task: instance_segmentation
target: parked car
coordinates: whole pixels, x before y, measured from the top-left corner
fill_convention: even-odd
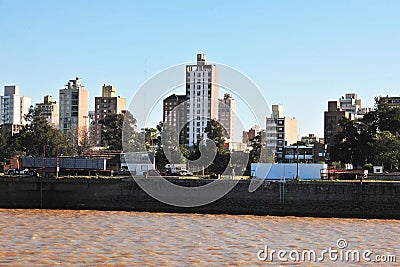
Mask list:
[[[178,172],[179,176],[193,176],[193,173],[187,170],[181,170]]]

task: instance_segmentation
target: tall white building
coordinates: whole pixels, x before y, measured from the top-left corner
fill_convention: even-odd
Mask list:
[[[19,86],[14,85],[4,86],[4,96],[1,96],[0,111],[0,125],[6,125],[11,128],[7,129],[11,132],[11,135],[18,132],[27,122],[24,117],[29,111],[31,104],[31,98],[28,96],[20,96],[20,90]]]
[[[272,112],[271,117],[266,118],[266,136],[267,148],[271,150],[275,154],[277,162],[281,162],[283,159],[283,150],[284,146],[290,145],[298,141],[298,128],[297,119],[285,117],[283,113],[283,105],[272,105]]]
[[[228,140],[235,140],[236,116],[236,100],[232,98],[232,94],[225,93],[224,98],[219,100],[218,120],[221,125],[223,126],[225,135]]]
[[[88,132],[89,122],[88,110],[89,102],[89,94],[88,90],[84,89],[81,78],[77,78],[73,80],[69,80],[64,89],[60,89],[59,94],[59,124],[60,130],[69,136],[72,143],[75,147],[79,146],[81,141],[86,136]]]
[[[206,137],[205,129],[209,121],[212,119],[218,120],[218,67],[214,64],[208,64],[204,54],[197,54],[197,64],[193,65],[186,65],[186,95],[188,98],[187,121],[186,138],[185,143],[189,146],[197,145],[197,141]]]

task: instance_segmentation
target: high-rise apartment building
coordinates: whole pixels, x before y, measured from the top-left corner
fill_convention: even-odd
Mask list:
[[[87,136],[88,128],[89,124],[88,119],[89,93],[84,87],[81,79],[77,77],[76,79],[70,81],[66,84],[64,89],[60,89],[59,94],[59,126],[61,131],[68,135],[74,147],[78,147],[85,136]]]
[[[28,124],[24,117],[29,111],[31,104],[31,98],[28,96],[20,96],[20,90],[19,86],[14,85],[4,86],[4,96],[1,96],[0,111],[0,124],[5,126],[7,131],[12,135],[15,133],[19,132],[23,125]]]
[[[271,117],[266,119],[266,136],[267,148],[274,153],[277,161],[282,163],[283,157],[283,147],[298,142],[298,126],[297,119],[293,118],[285,117],[283,111],[283,105],[272,105],[272,112]]]
[[[211,119],[219,121],[226,129],[225,135],[231,139],[234,134],[235,122],[235,116],[236,102],[229,94],[225,94],[224,99],[218,100],[218,67],[214,64],[207,63],[204,54],[197,54],[197,60],[196,64],[186,66],[186,91],[185,95],[178,95],[174,94],[164,99],[163,104],[163,120],[166,124],[174,127],[179,133],[179,143],[188,145],[190,147],[197,144],[199,140],[203,139],[208,135],[205,131]],[[224,113],[220,118],[219,114],[220,110]]]
[[[187,127],[185,127],[186,123],[187,115],[187,99],[186,95],[179,95],[173,94],[163,100],[163,119],[164,125],[168,125],[172,127],[176,130],[179,137],[179,144],[185,144],[187,137]]]
[[[193,65],[186,65],[186,95],[188,99],[187,118],[187,131],[185,139],[185,143],[189,146],[193,146],[199,142],[197,141],[206,137],[205,130],[210,120],[213,119],[218,120],[218,67],[214,64],[208,64],[204,54],[197,54],[197,64]]]
[[[126,99],[116,95],[116,87],[111,85],[105,85],[105,83],[102,87],[102,97],[95,97],[94,126],[93,140],[95,144],[100,145],[107,145],[103,143],[102,132],[103,125],[98,122],[103,119],[110,114],[120,114],[126,110]]]
[[[36,108],[40,108],[42,112],[42,116],[46,119],[51,126],[58,129],[59,127],[59,106],[57,102],[52,100],[52,96],[48,95],[45,95],[43,103],[38,103],[36,104]]]
[[[236,100],[232,98],[231,94],[226,93],[225,95],[224,93],[224,98],[219,100],[218,120],[224,129],[224,131],[225,135],[228,140],[233,140],[235,139],[236,107]]]

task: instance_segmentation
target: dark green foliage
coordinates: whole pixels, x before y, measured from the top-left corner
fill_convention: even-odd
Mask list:
[[[128,110],[127,112],[120,114],[107,114],[106,117],[100,120],[99,123],[103,125],[102,130],[102,145],[107,147],[108,150],[123,150],[123,140],[124,142],[124,149],[128,151],[125,152],[130,152],[145,151],[140,149],[140,143],[139,135],[136,130],[136,120]]]
[[[341,131],[335,135],[335,145],[330,148],[330,157],[331,161],[339,161],[343,163],[349,163],[353,164],[354,168],[361,168],[366,165],[383,165],[386,171],[395,171],[399,170],[400,152],[400,107],[390,107],[381,99],[376,98],[375,109],[367,114],[361,120],[351,120],[343,118],[340,122]]]
[[[4,124],[1,128],[1,136],[0,140],[1,154],[2,158],[12,157],[16,155],[39,156],[55,157],[58,155],[71,155],[75,152],[72,148],[71,143],[67,136],[59,130],[52,127],[42,115],[41,109],[31,107],[25,118],[30,124],[25,125],[18,133],[11,136],[6,130]]]

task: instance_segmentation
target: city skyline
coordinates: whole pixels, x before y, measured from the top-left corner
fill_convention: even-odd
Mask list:
[[[400,6],[398,1],[361,1],[325,3],[310,1],[305,3],[256,1],[249,3],[209,2],[201,14],[201,23],[195,23],[196,13],[194,3],[172,2],[130,2],[119,1],[111,3],[99,1],[94,5],[89,2],[71,2],[67,4],[49,1],[2,1],[0,5],[0,27],[2,48],[0,52],[0,85],[20,85],[21,92],[32,97],[32,103],[40,103],[45,95],[51,95],[55,98],[67,79],[78,77],[85,81],[91,99],[101,95],[100,87],[105,83],[115,85],[119,90],[119,94],[127,98],[128,105],[134,93],[146,79],[172,65],[193,61],[193,54],[204,53],[214,62],[226,64],[240,70],[257,84],[266,97],[269,104],[281,104],[285,106],[285,115],[298,118],[301,136],[313,133],[323,137],[323,115],[329,100],[334,100],[348,92],[355,92],[364,100],[366,107],[372,107],[375,96],[384,95],[397,96],[400,83],[398,72],[400,65],[400,54],[398,50],[400,39],[397,11]],[[192,33],[207,28],[206,35],[211,41],[200,41]],[[92,100],[89,110],[95,109]]]

